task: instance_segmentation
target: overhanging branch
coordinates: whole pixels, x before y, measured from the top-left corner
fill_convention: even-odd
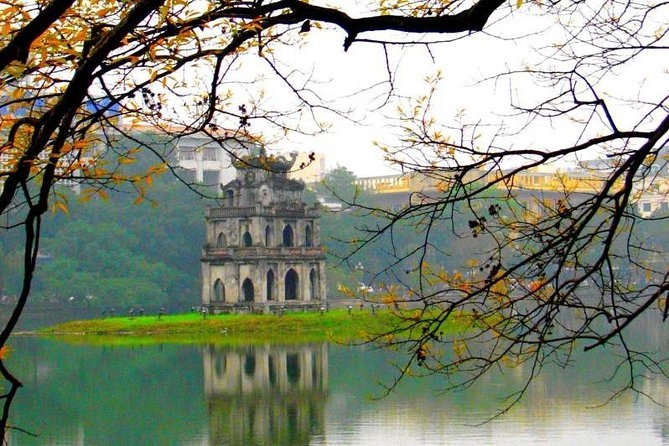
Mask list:
[[[283,7],[289,8],[305,19],[321,21],[335,24],[347,32],[348,36],[343,44],[346,51],[360,33],[376,31],[397,31],[411,33],[456,33],[481,31],[491,16],[504,2],[500,0],[481,0],[468,9],[452,15],[444,15],[421,17],[411,17],[389,14],[358,18],[353,18],[344,12],[331,8],[312,5],[302,1],[294,0],[283,0],[278,3]]]

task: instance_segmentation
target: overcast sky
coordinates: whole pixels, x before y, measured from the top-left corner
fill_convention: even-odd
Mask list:
[[[394,71],[396,93],[412,98],[428,91],[424,77],[442,71],[443,79],[434,111],[438,120],[453,124],[456,115],[461,114],[464,120],[493,125],[482,128],[482,144],[499,130],[498,124],[504,123],[506,131],[516,136],[495,140],[503,146],[527,147],[549,149],[574,144],[581,137],[598,135],[604,129],[591,124],[582,135],[582,128],[569,120],[541,120],[530,125],[524,117],[512,118],[511,100],[530,106],[542,98],[556,93],[553,87],[536,85],[527,78],[523,81],[504,79],[479,83],[487,77],[508,70],[539,66],[551,51],[551,47],[566,40],[564,30],[532,6],[527,5],[486,30],[458,41],[432,46],[430,53],[423,47],[401,49],[391,48],[390,63]],[[347,53],[341,47],[345,36],[340,30],[312,29],[299,50],[299,64],[306,70],[312,69],[314,78],[325,82],[317,87],[332,98],[341,97],[334,105],[353,110],[351,116],[361,122],[353,123],[331,116],[332,128],[328,134],[302,138],[295,136],[277,144],[277,149],[325,152],[330,168],[340,163],[360,176],[368,176],[392,172],[373,142],[391,143],[397,140],[397,130],[389,126],[391,116],[395,115],[397,101],[382,109],[377,109],[388,85],[382,85],[359,94],[354,93],[388,79],[381,46],[364,43],[354,43]],[[652,59],[651,54],[628,67],[624,66],[613,71],[599,87],[599,94],[609,94],[609,105],[619,124],[629,124],[641,114],[627,102],[648,96],[650,103],[657,102],[656,96],[666,90],[666,63]],[[590,157],[602,156],[593,152]],[[584,95],[581,99],[593,99]]]
[[[289,33],[295,41],[273,51],[282,72],[289,76],[294,86],[300,86],[308,76],[312,80],[311,87],[326,104],[343,112],[349,120],[335,114],[316,111],[319,120],[332,125],[327,133],[317,135],[277,134],[266,147],[271,151],[325,152],[329,168],[339,165],[347,167],[359,176],[371,176],[394,172],[374,143],[389,144],[398,143],[397,108],[429,90],[424,78],[442,72],[442,79],[432,111],[434,117],[454,130],[460,122],[480,124],[477,143],[486,148],[492,139],[500,150],[513,147],[549,150],[574,144],[581,138],[595,136],[607,128],[595,120],[582,134],[583,127],[565,119],[543,119],[530,123],[511,108],[512,103],[532,107],[538,101],[556,94],[554,86],[538,84],[529,78],[483,80],[504,72],[529,68],[555,69],[561,66],[550,56],[555,47],[568,39],[562,27],[539,6],[526,3],[519,10],[512,6],[511,13],[497,22],[494,16],[484,33],[476,33],[453,42],[431,45],[428,51],[424,45],[409,47],[389,46],[388,66],[393,74],[395,98],[381,108],[389,88],[387,67],[382,45],[355,42],[346,53],[343,49],[345,35],[340,29],[312,27],[309,33]],[[610,109],[621,124],[643,113],[636,110],[626,100],[648,99],[649,105],[659,101],[652,96],[666,90],[666,63],[648,56],[629,67],[624,66],[615,69],[600,88],[600,93],[607,91]],[[234,91],[233,108],[264,90],[263,102],[269,110],[290,110],[296,96],[280,82],[257,53],[251,52],[239,58],[242,68],[227,81],[227,87]],[[192,84],[210,85],[205,76],[194,80],[189,77],[196,71],[190,70],[183,74],[191,91],[200,91]],[[258,120],[250,128],[260,134],[269,134]],[[414,35],[410,39],[435,39],[438,37]],[[286,122],[301,121],[294,115],[287,115]],[[364,37],[383,38],[381,34],[372,34]],[[265,81],[255,81],[256,77],[263,74]],[[304,117],[309,115],[307,108],[302,106]],[[509,9],[503,8],[502,15],[509,14]],[[236,125],[234,121],[220,125]],[[582,100],[592,100],[583,94]]]
[[[298,150],[325,152],[330,167],[340,164],[363,176],[389,173],[393,171],[382,159],[383,155],[373,142],[391,143],[396,140],[397,129],[392,127],[392,118],[396,117],[396,101],[379,110],[388,90],[386,64],[382,48],[378,45],[363,43],[355,44],[345,53],[342,46],[345,35],[342,31],[312,29],[299,53],[303,66],[313,67],[314,78],[326,82],[320,88],[333,98],[341,98],[334,105],[344,109],[353,109],[351,116],[357,123],[334,117],[330,120],[332,127],[328,134],[302,138],[294,137],[286,141],[280,149],[289,150],[296,145]],[[506,67],[522,65],[534,57],[526,41],[504,40],[495,36],[478,34],[459,41],[432,46],[430,53],[423,46],[412,48],[390,48],[390,65],[398,69],[394,73],[396,94],[413,98],[428,91],[424,78],[440,71],[444,79],[441,85],[440,99],[435,108],[439,118],[446,122],[462,112],[473,120],[499,121],[497,114],[506,110],[510,99],[509,85],[504,82],[479,84],[484,77],[503,71]],[[514,37],[516,33],[510,32],[504,37]],[[541,29],[535,22],[532,29]],[[373,85],[377,87],[363,91]],[[519,16],[519,20],[528,21]]]

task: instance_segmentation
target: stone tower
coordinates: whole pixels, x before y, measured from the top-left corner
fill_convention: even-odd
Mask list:
[[[202,304],[212,312],[245,311],[263,311],[307,307],[319,307],[325,303],[325,257],[320,241],[319,213],[317,207],[308,207],[303,201],[304,183],[287,177],[295,161],[295,155],[291,159],[281,156],[268,155],[262,148],[259,154],[234,161],[237,178],[222,186],[221,205],[207,208],[205,212],[206,228],[206,243],[201,260],[202,268]]]

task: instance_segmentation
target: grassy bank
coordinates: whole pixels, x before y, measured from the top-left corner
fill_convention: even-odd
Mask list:
[[[401,323],[398,316],[387,310],[379,310],[375,312],[343,309],[329,311],[322,314],[316,312],[288,313],[280,316],[267,314],[255,315],[242,314],[210,315],[205,318],[198,314],[164,315],[160,319],[156,316],[128,317],[119,317],[69,322],[41,330],[37,334],[64,337],[71,342],[115,342],[128,343],[165,341],[172,342],[191,342],[204,341],[231,344],[261,342],[313,342],[318,341],[357,342],[369,339],[369,335],[387,332]],[[453,325],[447,331],[459,329]]]
[[[334,310],[322,314],[313,312],[297,313],[290,313],[279,316],[267,314],[255,315],[242,314],[210,315],[205,318],[198,314],[164,315],[160,319],[156,316],[130,317],[119,317],[69,322],[38,331],[41,335],[76,336],[102,336],[144,338],[179,341],[207,339],[251,342],[255,341],[300,342],[330,340],[345,342],[364,340],[371,333],[380,333],[389,329],[399,320],[390,311],[378,311],[374,313],[362,311]]]

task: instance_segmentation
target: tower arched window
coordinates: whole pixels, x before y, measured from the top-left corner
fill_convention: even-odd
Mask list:
[[[244,301],[247,302],[253,302],[254,300],[254,286],[252,281],[248,278],[246,279],[245,279],[242,285],[242,296]]]
[[[287,272],[285,276],[285,300],[294,300],[298,299],[299,280],[299,276],[295,270],[291,268]]]
[[[318,278],[315,270],[313,269],[312,268],[309,274],[309,290],[310,296],[309,296],[311,300],[314,300],[318,299]]]
[[[261,203],[265,206],[269,205],[270,203],[270,194],[268,189],[266,186],[262,186],[260,190],[260,195]]]
[[[311,224],[307,224],[305,228],[305,246],[308,247],[312,247],[313,245],[313,240],[312,229]]]
[[[233,206],[234,202],[234,192],[232,189],[228,189],[224,192],[225,197],[224,201],[226,206]]]
[[[273,233],[273,229],[271,225],[267,225],[265,228],[265,245],[266,247],[270,247],[274,244],[273,240],[274,238]]]
[[[273,270],[270,269],[267,273],[266,283],[267,289],[266,295],[267,301],[275,300],[274,299],[275,278]]]
[[[252,238],[252,237],[249,231],[247,231],[243,234],[242,241],[242,245],[245,247],[251,247],[253,243]]]
[[[213,288],[213,292],[212,301],[215,302],[225,302],[225,287],[221,280],[217,279],[214,284]]]
[[[288,247],[293,247],[294,245],[294,232],[292,227],[289,223],[284,227],[283,234],[283,246]]]
[[[216,242],[216,247],[219,248],[223,248],[227,246],[227,240],[225,234],[221,232],[220,234],[219,232]]]

